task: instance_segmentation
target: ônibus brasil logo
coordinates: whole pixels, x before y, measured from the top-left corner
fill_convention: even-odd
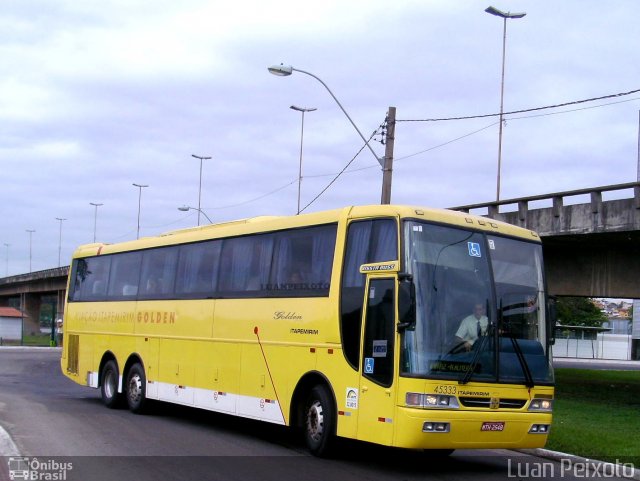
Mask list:
[[[67,472],[72,470],[73,466],[71,462],[61,462],[53,459],[41,460],[37,458],[21,457],[9,457],[8,462],[9,474],[12,481],[18,480],[33,481],[63,481],[67,480]]]

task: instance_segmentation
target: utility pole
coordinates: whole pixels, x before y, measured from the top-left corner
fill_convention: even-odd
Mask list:
[[[385,153],[383,171],[383,180],[381,200],[381,204],[391,204],[391,192],[393,163],[393,156],[395,136],[396,114],[396,108],[390,106],[388,112],[386,121]]]

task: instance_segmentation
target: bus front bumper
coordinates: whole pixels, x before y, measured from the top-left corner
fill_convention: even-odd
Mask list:
[[[395,446],[413,449],[477,449],[488,448],[505,449],[538,448],[545,446],[551,422],[551,413],[534,413],[526,411],[517,411],[432,410],[398,407],[396,421],[394,441]]]

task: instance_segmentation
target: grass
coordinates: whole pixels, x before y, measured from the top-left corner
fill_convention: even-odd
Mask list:
[[[36,335],[33,335],[25,335],[22,343],[18,340],[3,340],[1,345],[8,346],[18,346],[22,345],[27,346],[50,347],[50,334],[40,334]]]
[[[634,464],[640,467],[640,387],[640,371],[617,371],[566,369],[556,369],[556,391],[553,424],[546,448],[553,450],[605,461]]]

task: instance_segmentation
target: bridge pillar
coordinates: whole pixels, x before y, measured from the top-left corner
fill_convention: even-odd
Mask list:
[[[20,309],[26,316],[24,319],[24,335],[38,334],[40,331],[40,323],[39,323],[41,304],[41,298],[39,294],[22,293],[21,296]]]

